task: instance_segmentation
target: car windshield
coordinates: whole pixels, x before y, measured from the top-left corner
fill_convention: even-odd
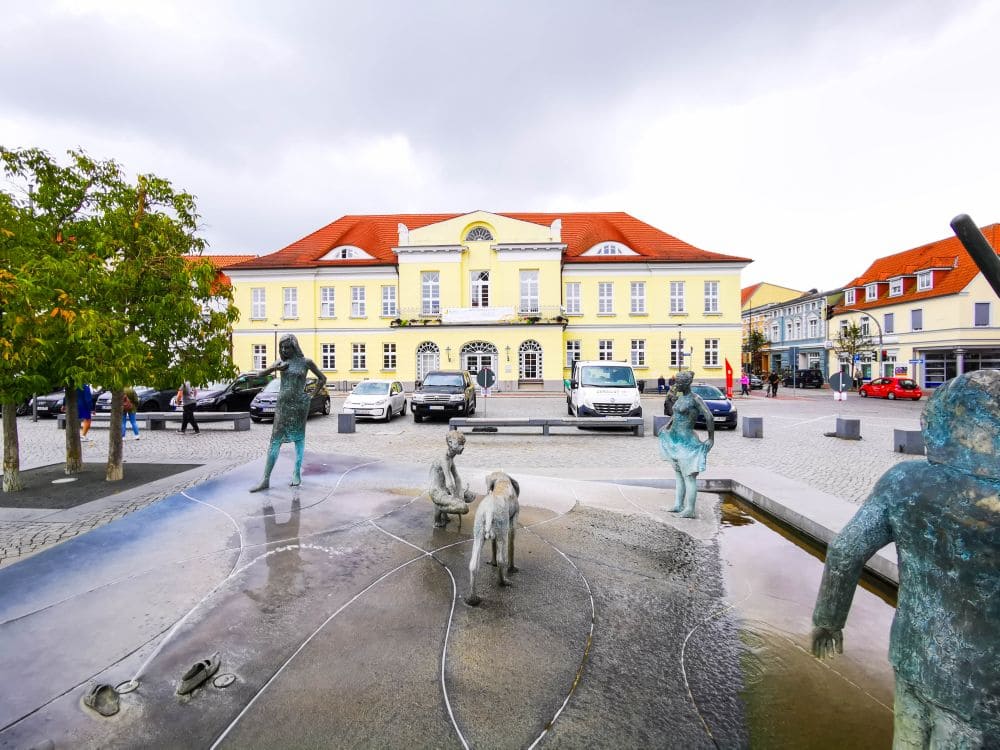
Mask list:
[[[452,386],[463,387],[463,377],[459,374],[453,374],[431,373],[423,380],[425,386]]]
[[[353,390],[353,395],[384,395],[388,392],[389,384],[387,383],[373,382],[360,382]]]
[[[691,387],[691,392],[699,396],[703,399],[718,400],[723,400],[727,397],[717,388],[709,385],[695,385]]]
[[[612,387],[635,387],[634,373],[630,367],[622,366],[589,366],[582,369],[581,386]]]
[[[280,379],[276,378],[268,383],[263,390],[262,393],[277,393],[280,388]]]

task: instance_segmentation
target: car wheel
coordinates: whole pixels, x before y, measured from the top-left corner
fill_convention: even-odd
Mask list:
[[[573,416],[573,412],[571,403],[568,399],[567,402],[567,413],[569,416]]]
[[[329,398],[326,398],[323,403],[322,412],[324,416],[329,415],[331,411],[331,403]]]
[[[407,404],[405,400],[406,399],[404,399],[400,412],[401,417],[406,415]]]
[[[415,412],[413,412],[413,419],[414,423],[421,423],[423,418],[420,415]]]
[[[251,420],[256,423],[260,423],[262,422],[262,418],[253,416],[251,416]]]
[[[391,402],[387,404],[385,417],[384,415],[383,420],[386,424],[387,423],[391,422],[392,416],[393,416]]]
[[[474,414],[475,414],[477,406],[476,404],[476,400],[474,398],[471,404],[471,405],[468,410],[468,415],[470,416]]]
[[[891,392],[887,394],[887,398],[890,400],[895,400],[896,397],[894,393]]]
[[[868,397],[868,394],[866,390],[862,389],[859,392],[859,397],[860,395],[863,399],[864,398]]]

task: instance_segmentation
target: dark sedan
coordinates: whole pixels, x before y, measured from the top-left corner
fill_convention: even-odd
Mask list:
[[[252,401],[272,379],[273,375],[263,376],[255,372],[240,375],[227,386],[199,391],[197,397],[196,411],[217,411],[221,412],[248,411]]]
[[[273,420],[274,418],[281,381],[276,379],[270,382],[252,401],[249,408],[251,419],[255,422],[260,422],[264,420]],[[329,393],[325,386],[319,390],[313,391],[316,383],[316,378],[308,378],[305,387],[306,392],[311,392],[312,396],[308,414],[316,414],[329,415],[331,410],[331,403]]]
[[[737,426],[737,409],[721,390],[714,386],[706,384],[696,384],[691,386],[691,392],[701,397],[713,415],[714,423],[717,428],[726,428],[735,430]],[[696,422],[694,427],[706,427],[703,415],[699,411]]]
[[[39,417],[57,417],[61,414],[65,413],[65,394],[63,390],[60,390],[47,395],[38,396],[33,399],[35,406],[37,406],[37,413]]]
[[[141,412],[156,411],[172,411],[171,399],[176,395],[176,388],[158,390],[144,386],[135,386],[134,389],[139,400],[137,410]],[[95,412],[106,413],[111,412],[112,393],[109,391],[102,394],[95,402]]]
[[[825,381],[822,372],[817,369],[799,369],[794,374],[794,379],[791,373],[784,376],[783,383],[784,387],[792,387],[803,388],[807,387],[822,388]]]

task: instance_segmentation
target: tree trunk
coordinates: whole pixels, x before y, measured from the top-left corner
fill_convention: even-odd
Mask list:
[[[123,463],[123,441],[121,430],[123,411],[122,403],[124,390],[115,390],[112,394],[112,406],[109,429],[110,434],[108,456],[106,468],[106,482],[120,481],[124,478]]]
[[[20,478],[19,455],[19,446],[16,417],[17,404],[11,402],[3,404],[3,415],[2,420],[3,428],[4,453],[2,491],[7,492],[15,492],[24,489]]]
[[[78,415],[76,389],[68,385],[65,392],[66,431],[65,429],[66,453],[65,474],[72,474],[82,472],[83,466],[80,437],[80,427]]]

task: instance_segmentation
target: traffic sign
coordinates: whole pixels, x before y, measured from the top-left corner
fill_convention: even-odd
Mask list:
[[[857,362],[861,361],[861,357],[859,354],[855,354],[853,358],[854,363],[855,362]]]
[[[851,378],[846,373],[840,372],[836,372],[828,380],[832,390],[837,391],[845,391],[851,386]]]
[[[923,364],[925,363],[925,359],[921,358],[917,359],[910,359],[909,362],[911,364]]]
[[[487,389],[493,385],[496,379],[495,375],[491,369],[485,366],[484,368],[479,370],[476,376],[476,381],[482,388]]]

